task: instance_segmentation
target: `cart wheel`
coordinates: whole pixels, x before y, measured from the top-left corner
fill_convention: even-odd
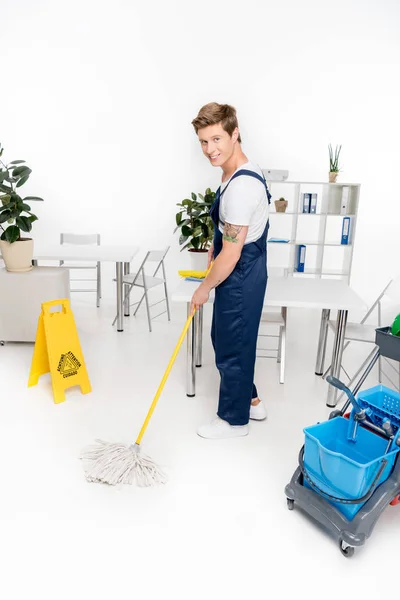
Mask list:
[[[346,544],[343,540],[339,540],[339,547],[342,554],[344,556],[348,558],[351,558],[354,554],[355,548]]]
[[[0,346],[4,346],[5,344],[6,343],[2,340],[0,340]]]
[[[287,507],[289,510],[293,510],[294,508],[294,500],[289,498],[287,498]]]

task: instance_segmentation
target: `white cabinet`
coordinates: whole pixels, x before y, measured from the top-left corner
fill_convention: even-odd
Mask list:
[[[30,271],[23,273],[15,273],[9,272],[4,268],[0,268],[0,341],[29,342],[35,342],[39,315],[41,311],[41,303],[49,301],[70,298],[69,275],[68,269],[60,267],[35,267]]]

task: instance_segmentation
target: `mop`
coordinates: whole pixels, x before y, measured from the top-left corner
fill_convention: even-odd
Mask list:
[[[195,313],[195,309],[187,320],[169,363],[135,443],[131,445],[125,445],[121,443],[111,443],[96,439],[96,444],[89,447],[82,452],[81,457],[84,463],[85,476],[88,482],[105,483],[112,485],[137,483],[138,486],[143,487],[165,483],[167,479],[165,474],[149,457],[142,454],[140,444],[165,384],[185,337]]]

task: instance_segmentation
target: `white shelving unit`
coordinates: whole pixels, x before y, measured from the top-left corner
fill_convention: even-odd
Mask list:
[[[286,275],[300,277],[318,277],[339,278],[350,281],[357,222],[360,190],[360,184],[350,183],[307,182],[299,181],[268,181],[266,170],[264,174],[271,194],[269,240],[273,238],[286,239],[287,243],[268,241],[268,263],[270,267],[283,269]],[[303,213],[303,194],[317,194],[316,213]],[[304,272],[297,272],[298,245],[306,245],[306,251]],[[342,226],[344,217],[350,217],[350,235],[348,244],[342,244]],[[285,213],[276,212],[274,201],[282,197],[289,202]],[[345,208],[343,201],[347,194],[347,202]]]

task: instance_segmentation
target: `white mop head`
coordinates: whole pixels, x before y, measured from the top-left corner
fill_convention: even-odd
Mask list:
[[[105,442],[100,440],[96,440],[97,444],[89,447],[81,453],[81,458],[84,462],[84,468],[87,481],[99,483],[106,483],[110,485],[125,484],[133,484],[136,480],[137,486],[144,487],[166,483],[167,478],[160,468],[148,457],[140,454],[140,446],[136,444],[128,446],[123,444]]]

